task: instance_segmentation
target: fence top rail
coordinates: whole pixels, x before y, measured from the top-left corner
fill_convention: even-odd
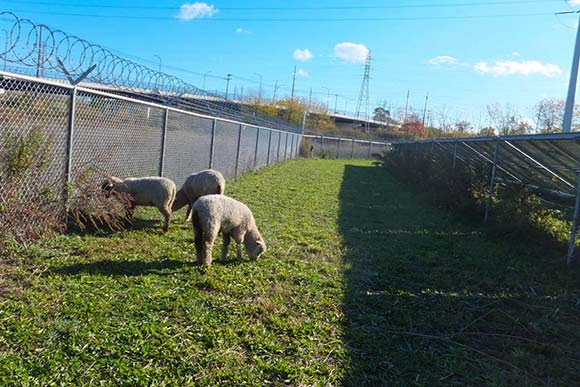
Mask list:
[[[420,144],[441,143],[468,142],[483,142],[506,141],[529,141],[552,140],[580,140],[580,132],[572,132],[570,133],[561,133],[539,134],[505,136],[481,137],[466,137],[454,138],[434,139],[414,141],[394,141],[390,144],[397,145]]]
[[[93,89],[89,87],[75,86],[63,82],[45,79],[40,79],[35,77],[18,74],[4,71],[0,71],[0,78],[13,79],[42,84],[65,89],[71,90],[76,87],[77,91],[129,102],[151,107],[168,110],[184,114],[201,118],[219,121],[261,129],[264,129],[276,132],[285,133],[289,133],[295,135],[301,135],[298,133],[290,132],[272,128],[246,123],[239,121],[206,115],[176,108],[157,103],[144,101],[111,93]]]
[[[369,144],[369,143],[377,145],[385,145],[392,144],[389,142],[381,142],[369,140],[365,140],[350,138],[334,137],[330,136],[318,135],[309,135],[303,134],[305,135],[301,135],[305,138],[316,139],[324,138],[325,140],[346,141],[353,141],[359,143]]]

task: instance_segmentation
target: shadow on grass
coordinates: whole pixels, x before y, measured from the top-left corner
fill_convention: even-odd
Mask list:
[[[124,230],[112,230],[106,225],[100,225],[98,229],[91,228],[81,229],[76,226],[71,226],[67,233],[71,235],[84,236],[88,235],[105,238],[108,238]],[[136,231],[149,230],[153,231],[157,230],[162,234],[162,221],[158,219],[152,219],[134,218],[132,223],[126,225],[125,230],[131,231]],[[179,225],[172,225],[169,227],[179,227]]]
[[[339,225],[347,251],[344,260],[346,291],[344,302],[345,336],[351,366],[342,381],[350,386],[413,385],[574,385],[580,378],[580,371],[574,366],[580,358],[580,333],[576,327],[580,324],[577,301],[580,297],[578,270],[566,270],[563,264],[563,252],[530,240],[493,239],[481,225],[436,209],[420,201],[417,194],[395,181],[383,168],[346,166],[340,194],[341,209]]]
[[[173,260],[151,261],[136,260],[126,261],[101,260],[95,262],[75,264],[55,269],[51,272],[60,274],[69,275],[88,274],[110,276],[136,276],[153,274],[160,275],[169,275],[180,268],[193,265],[193,263],[189,262]]]

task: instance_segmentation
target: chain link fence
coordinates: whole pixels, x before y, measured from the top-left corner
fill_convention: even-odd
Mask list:
[[[345,138],[308,135],[304,135],[302,139],[303,156],[314,157],[344,159],[372,159],[374,154],[381,153],[390,149],[390,143]]]
[[[43,148],[47,153],[47,163],[40,169],[19,175],[17,179],[25,179],[21,196],[23,200],[34,199],[39,190],[51,189],[61,199],[70,183],[74,184],[88,169],[123,178],[133,176],[166,176],[180,186],[190,174],[208,168],[217,169],[227,178],[234,178],[245,172],[296,157],[301,135],[198,114],[170,107],[128,98],[108,93],[0,71],[0,159],[5,165],[16,138],[25,138],[35,131],[42,133]],[[25,154],[18,154],[10,163],[21,163]],[[2,169],[0,173],[0,183],[9,171]],[[0,205],[2,205],[4,190],[0,185]]]

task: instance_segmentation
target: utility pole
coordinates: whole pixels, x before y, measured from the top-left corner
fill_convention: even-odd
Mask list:
[[[291,94],[291,101],[293,102],[294,100],[295,81],[296,79],[296,66],[294,66],[293,77],[292,87]]]
[[[234,87],[233,100],[236,100],[237,90],[237,84],[235,84]]]
[[[310,113],[312,98],[312,88],[310,88],[309,100],[308,105],[308,110]]]
[[[404,117],[403,124],[406,123],[407,119],[408,110],[409,98],[410,94],[410,90],[408,89],[406,100],[405,114]]]
[[[580,23],[577,32],[575,47],[573,57],[572,66],[567,97],[564,117],[563,122],[563,132],[570,132],[571,130],[574,110],[575,101],[576,85],[577,87],[578,70],[580,59]]]
[[[276,80],[275,83],[274,91],[273,96],[273,104],[277,103],[276,102],[276,97],[278,86],[278,80]]]
[[[153,57],[156,57],[159,61],[158,68],[158,72],[161,72],[162,60],[162,58],[158,55],[153,55]]]
[[[240,95],[240,100],[243,101],[244,89],[242,85]]]
[[[371,53],[369,52],[366,59],[365,64],[364,73],[356,109],[356,118],[360,117],[361,110],[363,107],[363,103],[365,106],[365,110],[366,114],[365,119],[367,133],[370,129],[369,116],[369,95],[370,81],[370,77],[372,58]]]
[[[258,101],[261,102],[262,96],[262,80],[263,78],[261,74],[259,73],[253,73],[256,75],[260,78],[259,86],[259,90]]]
[[[423,112],[423,116],[422,123],[423,127],[425,127],[425,122],[427,109],[428,99],[428,92],[426,95],[424,108]]]
[[[334,114],[338,113],[337,112],[337,108],[338,94],[335,94],[335,101]]]
[[[224,79],[227,81],[226,88],[225,97],[226,101],[228,99],[229,83],[232,78],[232,74],[227,74],[227,77]]]

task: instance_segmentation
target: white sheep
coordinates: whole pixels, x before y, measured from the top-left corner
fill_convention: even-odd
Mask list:
[[[175,199],[172,206],[172,213],[187,205],[186,222],[191,221],[192,204],[199,198],[206,195],[215,194],[223,195],[225,190],[225,180],[223,176],[220,172],[214,170],[208,169],[193,174],[188,177],[180,189],[177,191]]]
[[[167,233],[172,213],[171,208],[176,195],[176,187],[173,181],[167,178],[161,177],[145,177],[120,179],[111,175],[103,185],[103,189],[112,193],[116,192],[128,194],[131,200],[131,213],[135,206],[150,206],[157,207],[164,217],[163,231]]]
[[[246,252],[251,259],[257,259],[266,249],[266,245],[259,232],[251,211],[246,205],[232,198],[222,195],[208,195],[200,198],[193,204],[192,213],[192,220],[195,237],[196,256],[199,263],[204,266],[210,266],[212,262],[212,247],[217,236],[221,231],[223,238],[223,244],[221,256],[222,261],[227,259],[229,243],[232,237],[237,244],[237,260],[242,258],[241,243],[245,246]]]

